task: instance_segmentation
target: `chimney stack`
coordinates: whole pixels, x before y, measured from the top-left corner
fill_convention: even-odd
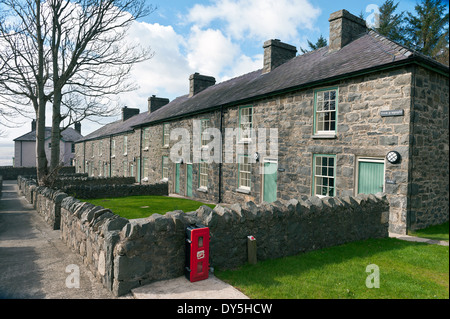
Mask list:
[[[31,131],[35,131],[36,129],[36,121],[37,120],[33,119],[31,125]]]
[[[263,74],[267,73],[296,56],[297,51],[296,47],[282,42],[278,39],[273,39],[265,42],[263,46],[264,50],[264,57]]]
[[[215,84],[215,78],[210,76],[201,75],[198,73],[194,73],[189,77],[190,83],[190,90],[189,97],[191,97],[202,91],[207,88]]]
[[[353,15],[346,10],[341,10],[331,14],[329,20],[330,24],[329,41],[329,52],[333,52],[338,50],[342,48],[361,34],[367,31],[365,20]]]
[[[81,123],[79,122],[75,122],[74,124],[74,128],[80,135],[81,133]]]
[[[163,98],[157,97],[154,95],[152,95],[152,96],[148,98],[148,110],[149,114],[156,111],[157,110],[163,106],[169,103],[169,99],[167,98]]]
[[[130,118],[138,114],[139,114],[140,110],[136,108],[128,108],[126,105],[123,109],[122,107],[122,121],[125,121]]]

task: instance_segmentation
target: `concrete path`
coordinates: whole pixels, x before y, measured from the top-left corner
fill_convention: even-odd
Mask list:
[[[249,299],[248,297],[235,288],[217,278],[210,274],[208,279],[192,283],[183,276],[173,279],[156,282],[138,288],[132,289],[132,294],[137,299]]]
[[[70,250],[60,238],[60,231],[51,229],[27,201],[24,197],[19,195],[16,181],[3,181],[3,190],[0,199],[0,299],[116,299],[114,295],[101,285],[83,263],[81,257]],[[242,299],[249,298],[236,289],[211,275],[209,279],[193,283],[182,277],[170,280],[162,281],[134,289],[131,293],[117,299],[193,299],[198,298]],[[79,269],[79,288],[68,288],[74,285],[74,269]]]
[[[92,274],[82,263],[81,257],[72,252],[60,239],[60,231],[51,229],[24,198],[18,195],[17,181],[3,181],[3,189],[0,201],[0,298],[27,299],[108,299],[115,298],[111,293],[93,278]],[[68,286],[75,286],[75,277],[77,268],[79,271],[79,288],[67,288],[66,281],[69,276]]]
[[[449,246],[449,242],[441,240],[435,240],[424,238],[406,235],[399,234],[393,233],[389,233],[389,237],[412,242],[420,242],[430,244],[435,244],[445,246]]]

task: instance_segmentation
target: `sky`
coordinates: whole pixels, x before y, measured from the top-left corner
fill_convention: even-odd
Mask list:
[[[201,74],[215,77],[217,83],[262,68],[263,62],[263,42],[270,39],[277,39],[295,46],[300,54],[300,48],[307,48],[307,39],[314,43],[322,34],[327,40],[329,33],[328,15],[343,8],[356,15],[362,12],[369,23],[374,12],[384,1],[364,0],[346,0],[342,1],[328,0],[313,1],[309,0],[152,0],[147,2],[157,8],[150,15],[135,22],[129,30],[129,40],[140,43],[143,47],[150,47],[154,55],[150,60],[140,63],[133,68],[130,79],[140,88],[132,92],[120,95],[120,107],[124,106],[138,108],[143,112],[148,110],[147,99],[153,95],[171,99],[187,94],[189,90],[189,75],[197,72]],[[15,128],[0,128],[4,133],[0,138],[0,166],[11,165],[14,154],[14,139],[29,132],[31,127],[31,118],[18,117],[14,120],[18,123]],[[101,119],[101,124],[86,120],[81,123],[82,135],[87,135],[105,124],[118,120],[120,116]],[[398,0],[399,4],[398,10],[413,12],[417,0]],[[49,104],[46,122],[47,126],[51,126],[51,108]]]

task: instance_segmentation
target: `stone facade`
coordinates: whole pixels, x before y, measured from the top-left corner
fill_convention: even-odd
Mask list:
[[[76,144],[77,159],[92,158],[93,162],[103,161],[105,165],[113,165],[113,176],[127,174],[122,163],[128,163],[128,175],[132,165],[137,183],[157,183],[163,179],[163,170],[168,181],[169,191],[204,201],[229,203],[252,201],[261,204],[265,200],[266,182],[263,168],[271,162],[277,169],[273,189],[276,189],[275,199],[288,200],[299,196],[356,196],[358,194],[384,192],[390,203],[390,231],[405,234],[408,229],[423,228],[449,219],[448,152],[448,67],[447,75],[443,67],[422,57],[417,62],[413,53],[366,29],[364,21],[344,10],[330,14],[330,46],[305,54],[306,57],[295,57],[295,48],[278,40],[265,41],[264,67],[256,80],[273,77],[282,82],[277,71],[290,62],[291,67],[311,57],[312,62],[328,65],[326,58],[331,60],[342,53],[345,59],[336,59],[345,70],[352,62],[349,57],[367,49],[366,46],[376,43],[376,51],[385,44],[392,51],[374,54],[374,61],[389,54],[389,63],[384,60],[378,67],[363,69],[337,77],[320,78],[321,74],[315,74],[311,81],[288,89],[259,94],[253,91],[253,97],[203,109],[196,105],[196,97],[211,95],[212,100],[219,90],[218,86],[233,90],[236,79],[246,79],[248,75],[215,85],[212,77],[205,77],[195,73],[190,79],[191,87],[196,79],[209,79],[200,92],[191,91],[189,95],[180,98],[193,101],[190,106],[194,110],[172,119],[169,111],[167,121],[156,116],[156,121],[143,121],[133,126],[133,130]],[[194,152],[209,152],[194,143],[193,125],[205,119],[209,120],[207,127],[221,129],[221,163],[213,162],[206,165],[194,160]],[[163,145],[164,134],[168,140],[171,132],[183,128],[189,133],[190,155],[171,158],[171,150],[181,142],[176,139]],[[115,140],[116,157],[97,157],[89,153],[94,143],[103,138],[105,145]],[[241,110],[250,109],[251,125],[256,135],[246,140],[240,140]],[[318,99],[324,99],[321,92],[333,92],[333,112],[318,111]],[[315,169],[325,169],[316,163],[319,158],[330,163],[329,170],[322,182],[332,183],[321,188],[316,186],[322,179]],[[270,146],[270,129],[277,129],[278,153],[276,155],[265,152]],[[266,150],[258,149],[258,129],[266,128]],[[370,170],[382,170],[373,179],[370,191],[364,189]],[[244,173],[238,160],[240,155],[246,155],[250,167]],[[398,152],[400,160],[392,164],[385,158],[389,152]],[[119,152],[125,135],[130,149],[127,156]],[[155,111],[152,114],[178,106],[176,100]],[[231,145],[226,143],[226,132],[237,132]],[[332,64],[321,72],[335,71],[336,65]],[[192,191],[188,187],[188,171],[191,172]],[[163,169],[163,158],[169,158],[169,164]],[[241,178],[246,177],[248,182],[242,187]],[[232,161],[225,161],[230,153]],[[403,63],[393,64],[397,59]],[[350,49],[352,43],[359,43]]]
[[[409,228],[414,229],[420,229],[434,224],[438,224],[448,221],[449,188],[449,77],[434,73],[420,67],[414,70],[413,79],[415,90],[413,99],[410,134],[412,138],[410,150],[411,155],[410,166],[410,175],[409,195],[410,205]]]
[[[71,249],[82,257],[83,262],[99,282],[116,295],[126,294],[133,288],[155,281],[182,276],[185,265],[185,228],[193,224],[202,224],[210,228],[210,266],[225,269],[241,266],[247,262],[247,236],[252,235],[257,239],[257,260],[282,257],[358,240],[388,237],[389,205],[386,196],[365,195],[325,198],[321,199],[315,196],[258,205],[252,202],[224,206],[219,204],[213,209],[203,206],[193,212],[172,211],[164,215],[154,214],[147,218],[128,220],[103,207],[80,201],[59,191],[38,186],[34,193],[38,193],[36,202],[42,216],[52,215],[56,203],[60,209],[60,224],[61,238]],[[32,193],[29,189],[36,186],[26,180],[20,180],[21,190],[25,193]]]

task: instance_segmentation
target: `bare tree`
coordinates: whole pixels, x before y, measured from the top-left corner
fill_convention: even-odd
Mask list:
[[[65,120],[66,127],[87,117],[110,115],[115,109],[111,99],[121,93],[136,89],[135,85],[128,81],[131,68],[136,64],[152,57],[150,50],[126,40],[127,32],[133,21],[150,13],[153,8],[145,6],[145,1],[139,0],[111,0],[107,1],[81,0],[68,2],[60,0],[51,0],[47,2],[51,13],[51,34],[49,45],[51,50],[53,90],[52,146],[51,157],[50,168],[57,167],[59,163],[59,157],[60,123]]]
[[[45,120],[46,102],[52,102],[52,131],[51,168],[58,168],[60,152],[59,145],[61,134],[60,124],[64,121],[66,127],[73,123],[92,116],[107,116],[115,111],[114,99],[120,93],[129,91],[137,88],[129,80],[130,70],[135,64],[151,58],[152,54],[149,49],[126,40],[127,32],[134,21],[152,12],[153,8],[146,5],[144,0],[75,0],[71,1],[55,0],[42,1],[38,0],[0,0],[0,53],[0,67],[5,71],[0,74],[0,89],[1,101],[9,110],[16,111],[23,109],[23,105],[33,105],[37,121],[37,159],[38,179],[40,184],[47,171],[47,165],[44,148]]]
[[[48,55],[44,52],[45,40],[49,30],[44,27],[42,21],[46,19],[41,10],[42,5],[40,0],[17,1],[13,0],[0,0],[0,64],[2,68],[0,75],[0,102],[2,109],[10,115],[15,112],[21,112],[31,105],[34,110],[36,118],[36,161],[38,182],[42,183],[44,177],[47,173],[47,161],[44,148],[45,130],[45,118],[46,104],[51,97],[46,94],[49,76],[49,70]]]

